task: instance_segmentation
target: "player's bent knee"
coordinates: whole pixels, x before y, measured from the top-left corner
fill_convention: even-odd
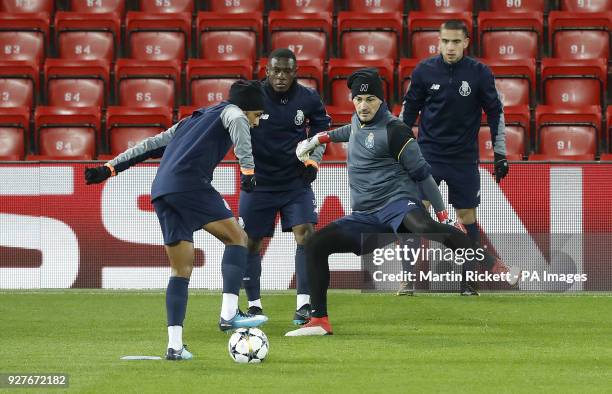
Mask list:
[[[297,245],[304,245],[311,236],[315,233],[313,224],[303,224],[305,225],[294,226],[293,231]]]

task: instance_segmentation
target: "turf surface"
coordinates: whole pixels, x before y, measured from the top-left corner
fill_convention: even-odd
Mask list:
[[[163,292],[51,291],[47,292],[0,292],[0,372],[61,372],[70,374],[70,392],[134,392],[281,392],[285,393],[352,392],[606,392],[612,391],[612,297],[605,295],[536,295],[520,296],[486,295],[469,298],[455,296],[419,295],[415,297],[397,297],[386,294],[363,294],[355,292],[330,292],[331,321],[336,335],[327,337],[284,338],[283,334],[289,329],[295,303],[292,293],[264,294],[264,309],[271,319],[263,328],[271,342],[270,354],[262,365],[239,365],[230,360],[226,350],[229,336],[217,330],[220,295],[216,293],[191,291],[184,337],[196,359],[182,362],[152,361],[120,361],[122,355],[163,355],[167,341]]]

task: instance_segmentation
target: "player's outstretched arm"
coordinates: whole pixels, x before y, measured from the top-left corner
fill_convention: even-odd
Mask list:
[[[491,133],[491,140],[493,145],[494,155],[494,173],[497,184],[506,176],[509,170],[509,166],[506,157],[505,130],[505,122],[503,108],[503,104],[500,99],[495,84],[494,76],[488,66],[482,65],[482,82],[480,85],[479,97],[482,108],[486,114]]]
[[[154,136],[145,139],[133,147],[126,150],[102,166],[85,169],[85,176],[86,184],[95,184],[100,183],[134,165],[144,161],[150,158],[158,158],[162,156],[165,148],[174,136],[177,128],[182,121],[177,123],[168,129]]]
[[[228,130],[231,139],[234,145],[234,152],[239,162],[241,173],[241,189],[247,193],[253,191],[256,185],[255,168],[252,150],[249,121],[242,111],[236,106],[231,105],[226,107],[222,112],[221,117],[224,127]]]
[[[330,131],[321,132],[312,137],[302,141],[297,145],[296,152],[296,156],[303,162],[309,160],[312,152],[321,145],[331,142],[348,142],[351,134],[351,125],[345,125]]]

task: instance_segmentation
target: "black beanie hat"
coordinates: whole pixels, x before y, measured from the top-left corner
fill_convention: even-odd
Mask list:
[[[263,92],[260,81],[254,80],[239,80],[231,85],[229,93],[229,102],[236,105],[244,111],[253,111],[264,110],[264,105]]]
[[[351,91],[352,97],[359,95],[365,95],[363,94],[373,95],[384,101],[384,93],[381,79],[376,68],[362,68],[352,73],[347,80],[347,84]]]

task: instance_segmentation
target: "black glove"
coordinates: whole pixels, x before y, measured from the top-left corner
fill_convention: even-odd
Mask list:
[[[86,181],[87,185],[100,183],[112,176],[110,168],[106,166],[98,166],[100,167],[89,168],[85,168],[84,176]]]
[[[250,175],[241,174],[241,190],[247,193],[249,193],[253,191],[256,185],[256,179],[254,174]]]
[[[505,155],[494,153],[494,171],[496,182],[498,183],[508,174],[509,168],[508,162]]]
[[[305,183],[310,184],[316,180],[317,175],[318,171],[318,166],[317,168],[316,164],[312,164],[307,162],[305,165],[302,175],[302,177]]]

